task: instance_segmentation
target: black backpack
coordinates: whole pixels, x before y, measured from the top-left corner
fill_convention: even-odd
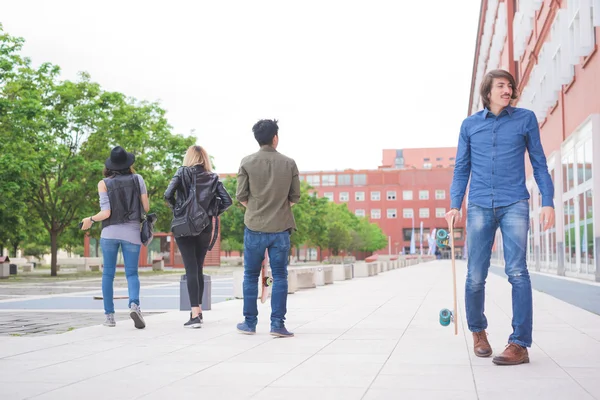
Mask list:
[[[171,231],[175,237],[192,236],[199,235],[211,222],[211,218],[203,207],[201,206],[197,197],[196,184],[196,174],[193,174],[193,185],[184,203],[178,208],[173,208],[173,219],[171,225]]]

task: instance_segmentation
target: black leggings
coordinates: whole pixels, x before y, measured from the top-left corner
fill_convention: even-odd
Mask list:
[[[204,288],[203,267],[204,262],[212,236],[212,225],[209,225],[199,236],[189,236],[176,238],[176,242],[182,257],[186,272],[186,277],[189,296],[191,307],[198,307],[202,304],[202,300]]]

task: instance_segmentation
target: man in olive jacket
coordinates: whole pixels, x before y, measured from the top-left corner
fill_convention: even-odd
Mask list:
[[[271,335],[281,337],[290,337],[294,334],[290,332],[284,326],[286,311],[288,287],[287,275],[288,257],[290,249],[290,235],[296,226],[291,207],[300,200],[300,189],[299,172],[294,160],[276,151],[279,141],[277,120],[260,120],[253,127],[254,136],[260,146],[258,151],[244,158],[241,162],[238,174],[237,199],[246,207],[244,239],[244,270],[243,293],[244,301],[243,312],[245,321],[237,325],[238,331],[245,334],[255,334],[258,317],[257,299],[258,295],[258,281],[265,252],[268,251],[273,280],[271,299]]]

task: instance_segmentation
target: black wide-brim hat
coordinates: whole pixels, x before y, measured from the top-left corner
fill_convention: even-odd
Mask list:
[[[110,157],[105,161],[105,165],[107,169],[114,170],[120,170],[129,168],[135,162],[135,158],[134,154],[127,152],[120,146],[117,146],[112,149]]]

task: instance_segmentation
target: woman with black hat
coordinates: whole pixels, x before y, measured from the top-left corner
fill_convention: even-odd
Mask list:
[[[139,299],[140,287],[138,272],[138,264],[141,245],[140,222],[142,215],[142,207],[145,212],[149,212],[149,202],[146,186],[143,178],[135,172],[132,166],[136,157],[131,153],[126,152],[121,146],[117,146],[112,149],[110,156],[106,161],[103,172],[104,178],[98,184],[101,211],[95,215],[82,220],[82,229],[87,230],[96,222],[102,221],[102,227],[100,243],[103,255],[102,291],[106,318],[104,325],[111,327],[117,326],[114,317],[113,287],[119,246],[122,252],[128,286],[130,315],[136,328],[141,329],[145,327],[145,322],[141,312]]]

